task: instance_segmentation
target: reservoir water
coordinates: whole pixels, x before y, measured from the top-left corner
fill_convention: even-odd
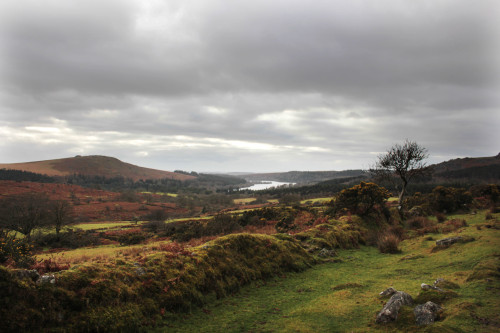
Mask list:
[[[272,181],[262,181],[261,183],[255,184],[249,187],[241,188],[239,189],[242,190],[252,190],[254,191],[259,190],[263,190],[267,189],[284,185],[294,185],[295,183],[282,182]]]

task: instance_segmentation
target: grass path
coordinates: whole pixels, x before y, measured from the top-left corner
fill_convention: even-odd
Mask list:
[[[409,322],[402,322],[385,326],[374,325],[375,317],[386,301],[379,298],[378,293],[390,286],[407,292],[414,297],[418,295],[421,283],[432,284],[435,279],[440,277],[459,284],[458,297],[445,303],[445,318],[431,327],[436,332],[500,332],[500,308],[500,286],[499,279],[465,282],[476,264],[500,256],[500,230],[484,228],[478,229],[474,225],[484,220],[484,216],[467,216],[470,226],[448,235],[428,235],[404,241],[401,254],[391,255],[378,253],[375,247],[363,247],[358,250],[341,250],[338,255],[342,262],[320,264],[304,272],[292,274],[247,286],[235,295],[216,301],[201,309],[193,309],[191,314],[168,316],[164,327],[152,331],[157,332],[352,332],[423,331]],[[454,235],[469,235],[477,238],[474,242],[454,245],[450,248],[432,253],[436,240]],[[471,313],[480,318],[487,318],[491,323],[486,325],[476,318]]]

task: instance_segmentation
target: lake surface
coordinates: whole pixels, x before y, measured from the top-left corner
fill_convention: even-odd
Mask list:
[[[287,185],[292,185],[296,183],[281,182],[273,181],[262,181],[262,183],[251,185],[253,186],[242,188],[239,189],[242,190],[251,190],[255,191],[258,190],[262,190],[280,186]]]

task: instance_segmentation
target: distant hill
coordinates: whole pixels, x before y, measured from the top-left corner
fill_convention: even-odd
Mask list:
[[[264,173],[241,175],[241,177],[248,181],[254,182],[261,181],[269,181],[288,182],[300,184],[312,184],[328,180],[352,177],[365,176],[366,172],[362,170],[346,170],[342,171],[293,171],[278,173]]]
[[[500,154],[491,157],[461,158],[454,159],[444,162],[438,164],[432,165],[433,171],[433,179],[454,180],[479,181],[497,182],[500,181]]]
[[[93,155],[91,156],[79,156],[68,158],[41,161],[21,163],[0,164],[0,169],[18,170],[42,174],[49,176],[67,176],[75,174],[90,176],[97,176],[109,178],[118,177],[130,178],[135,181],[142,179],[161,179],[184,180],[196,179],[195,176],[160,170],[141,167],[131,164],[123,162],[116,158],[104,156]]]

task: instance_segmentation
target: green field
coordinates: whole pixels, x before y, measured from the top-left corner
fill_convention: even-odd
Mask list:
[[[383,325],[375,324],[375,317],[387,300],[380,299],[378,294],[390,286],[410,294],[414,298],[419,294],[421,283],[432,284],[436,278],[444,278],[459,285],[457,296],[444,302],[444,318],[432,325],[432,332],[489,332],[498,331],[500,320],[500,305],[498,271],[489,278],[466,281],[479,263],[487,264],[498,260],[500,253],[500,231],[482,226],[485,222],[484,214],[473,215],[459,215],[454,217],[467,219],[469,226],[449,234],[432,234],[406,240],[402,244],[402,252],[398,254],[380,254],[375,247],[363,247],[358,250],[338,250],[338,258],[341,262],[320,264],[302,273],[295,273],[247,286],[233,296],[218,300],[200,309],[193,309],[189,315],[173,315],[164,322],[165,326],[151,332],[368,332],[384,332],[391,331],[419,332],[425,329],[415,326],[410,306],[403,308],[400,320],[393,324]],[[436,240],[455,235],[466,235],[476,238],[473,242],[453,245],[448,249],[432,252]]]

